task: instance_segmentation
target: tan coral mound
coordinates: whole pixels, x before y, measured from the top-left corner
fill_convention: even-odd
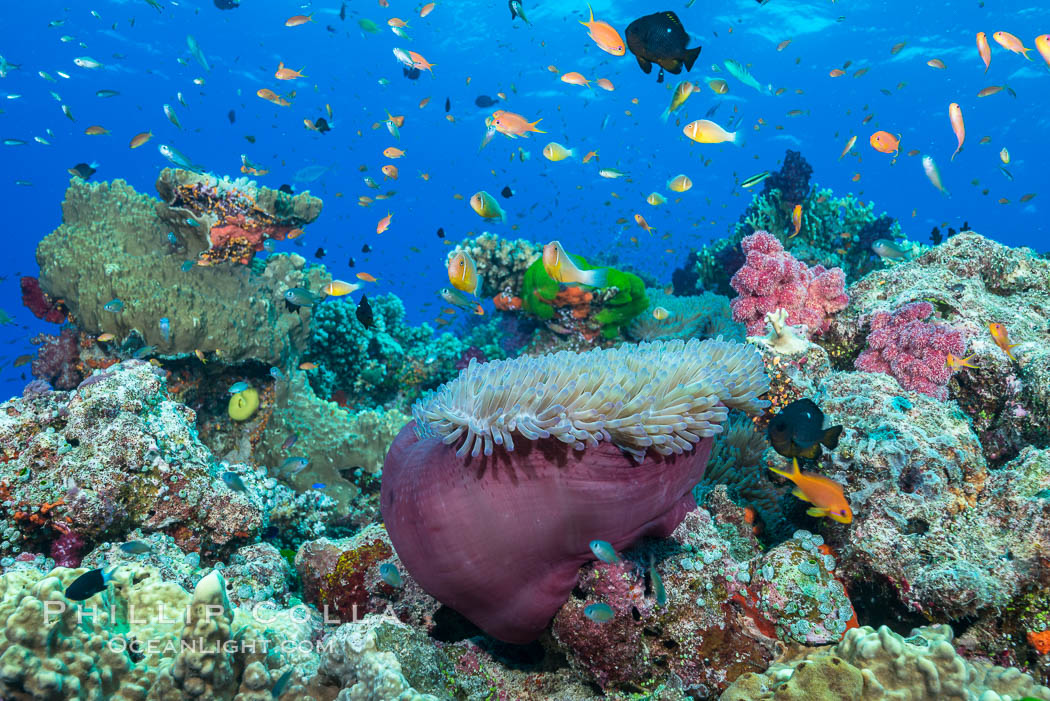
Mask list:
[[[1015,668],[1005,668],[967,660],[958,655],[951,643],[953,631],[946,625],[918,628],[906,639],[882,625],[877,631],[867,626],[850,630],[837,645],[811,653],[789,665],[775,664],[763,674],[744,674],[720,697],[721,701],[858,701],[872,699],[892,699],[902,701],[1002,701],[1027,697],[1050,700],[1050,688],[1038,685],[1031,677]]]
[[[448,445],[466,436],[456,454],[491,455],[495,444],[514,450],[514,432],[529,440],[552,437],[580,449],[608,440],[641,461],[649,447],[663,455],[688,451],[703,438],[719,433],[730,407],[754,414],[769,405],[759,398],[769,387],[759,353],[747,345],[718,340],[658,342],[576,353],[566,351],[539,357],[471,364],[459,376],[413,406],[418,436],[438,436]]]

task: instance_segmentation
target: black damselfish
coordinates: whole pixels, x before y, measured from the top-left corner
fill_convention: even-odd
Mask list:
[[[91,570],[81,575],[68,586],[65,592],[65,596],[72,601],[83,601],[106,589],[116,568],[106,571],[101,568]]]
[[[786,406],[770,420],[767,433],[770,442],[776,452],[786,457],[798,458],[819,459],[822,454],[821,443],[829,449],[836,448],[843,429],[841,425],[823,429],[824,415],[816,404],[809,399],[805,398],[794,401]]]
[[[635,56],[640,67],[647,75],[651,72],[653,62],[661,67],[658,82],[663,82],[663,68],[674,74],[680,74],[683,64],[686,70],[690,71],[701,50],[700,46],[688,50],[689,36],[676,14],[672,11],[664,11],[645,16],[635,20],[629,24],[625,32],[627,46]]]

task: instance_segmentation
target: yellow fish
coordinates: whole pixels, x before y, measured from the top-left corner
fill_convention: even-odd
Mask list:
[[[788,237],[789,239],[797,236],[800,231],[802,220],[802,208],[801,204],[796,204],[792,212],[791,218],[793,229],[793,233]]]
[[[964,367],[974,369],[978,369],[978,367],[968,362],[974,357],[973,355],[963,358],[959,358],[950,353],[948,353],[946,357],[946,363],[947,367],[953,370],[957,370]]]
[[[475,263],[467,251],[458,251],[449,260],[447,270],[451,284],[457,289],[478,296],[482,287],[482,278],[478,275]]]
[[[606,287],[607,275],[607,269],[582,270],[573,262],[563,248],[559,241],[552,241],[544,247],[542,257],[544,269],[551,278],[560,283],[577,283],[593,287]]]
[[[743,139],[738,132],[728,132],[714,122],[704,119],[700,119],[685,125],[683,131],[687,137],[698,143],[713,144],[729,142],[738,145],[743,145]]]
[[[558,162],[574,156],[574,150],[566,148],[555,142],[550,142],[544,147],[543,152],[544,157],[553,162]]]
[[[663,204],[667,201],[661,194],[656,192],[650,193],[646,199],[647,203],[653,206],[658,206]]]
[[[500,207],[497,201],[490,194],[483,190],[476,193],[471,197],[469,202],[472,209],[481,217],[487,219],[498,219],[502,222],[506,222],[506,214]]]
[[[671,102],[668,107],[661,116],[662,121],[666,122],[670,115],[678,110],[685,102],[696,90],[695,84],[690,81],[686,80],[679,82],[674,91]]]
[[[668,181],[667,185],[670,190],[677,193],[682,193],[687,191],[692,188],[692,182],[690,178],[684,174],[680,174]]]

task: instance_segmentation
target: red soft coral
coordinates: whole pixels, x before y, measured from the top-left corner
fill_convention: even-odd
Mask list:
[[[933,313],[933,306],[927,302],[915,302],[905,305],[893,312],[878,312],[870,318],[871,332],[867,339],[867,349],[855,360],[855,367],[861,371],[887,373],[895,378],[903,388],[925,394],[943,400],[947,398],[947,385],[952,373],[946,362],[948,353],[960,356],[964,353],[966,344],[962,331],[952,326],[924,321]]]
[[[748,333],[754,335],[762,333],[765,328],[765,315],[782,308],[788,312],[787,322],[792,325],[805,324],[811,336],[823,333],[829,328],[829,316],[845,308],[848,303],[848,297],[845,292],[845,276],[840,268],[826,269],[820,265],[810,268],[787,252],[777,238],[764,231],[759,231],[744,238],[740,245],[746,255],[745,265],[732,277],[730,284],[739,296],[731,301],[731,307],[734,320],[746,324]]]

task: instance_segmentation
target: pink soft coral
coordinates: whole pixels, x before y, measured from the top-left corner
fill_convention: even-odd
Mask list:
[[[742,240],[741,246],[746,256],[745,264],[732,278],[730,284],[739,296],[730,302],[734,320],[746,324],[748,334],[755,335],[762,333],[765,328],[765,315],[782,308],[788,312],[787,323],[791,325],[806,324],[810,336],[822,334],[829,328],[829,316],[845,308],[848,303],[848,297],[845,292],[845,276],[840,268],[826,269],[820,265],[810,268],[787,252],[777,238],[765,231],[758,231]]]
[[[923,321],[933,313],[933,306],[927,302],[915,302],[905,305],[893,312],[878,312],[870,318],[871,332],[867,339],[867,349],[855,360],[855,367],[861,371],[887,373],[894,377],[904,389],[916,391],[943,400],[947,399],[947,384],[952,374],[946,360],[949,353],[960,356],[964,353],[966,344],[962,331],[951,326]]]

